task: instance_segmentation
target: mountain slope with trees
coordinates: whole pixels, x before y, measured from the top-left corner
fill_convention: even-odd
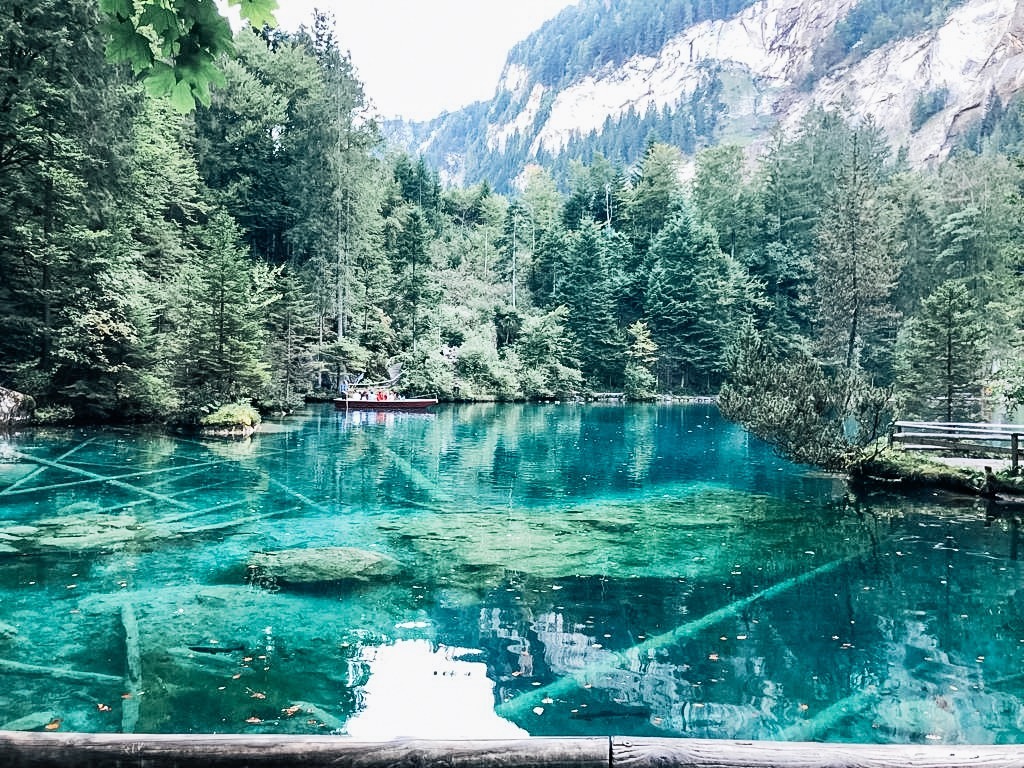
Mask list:
[[[681,149],[690,159],[702,149],[722,143],[737,143],[758,154],[766,134],[780,122],[792,130],[812,108],[843,109],[858,120],[872,118],[884,131],[892,152],[905,153],[914,165],[932,164],[963,145],[976,147],[981,136],[997,133],[1006,146],[1018,146],[1021,140],[1018,91],[1022,88],[1024,13],[1013,0],[762,0],[755,2],[704,3],[688,0],[661,3],[647,0],[581,0],[512,49],[493,99],[421,124],[388,123],[385,132],[412,153],[424,155],[448,179],[470,184],[486,179],[496,190],[507,193],[520,184],[524,169],[535,163],[549,169],[564,189],[573,158],[590,163],[597,154],[626,166],[638,161],[651,134]]]

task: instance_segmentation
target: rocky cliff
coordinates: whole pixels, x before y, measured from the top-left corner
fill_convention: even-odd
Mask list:
[[[814,105],[844,106],[855,119],[871,117],[885,130],[894,149],[902,149],[911,163],[920,166],[943,158],[995,95],[1005,104],[1024,88],[1024,5],[1012,0],[965,0],[924,33],[896,39],[862,56],[851,56],[822,72],[819,51],[833,37],[836,27],[856,5],[858,0],[761,0],[731,18],[695,23],[667,41],[656,55],[635,55],[618,65],[599,68],[567,85],[547,86],[531,75],[531,64],[510,58],[480,126],[487,152],[501,153],[516,144],[524,162],[541,152],[557,156],[574,136],[585,135],[631,113],[642,115],[651,108],[670,110],[695,93],[713,70],[721,84],[718,97],[724,106],[716,140],[754,143],[776,124],[792,125]],[[417,151],[446,159],[454,172],[462,165],[450,162],[459,152],[449,133],[443,155],[436,150],[446,135],[444,116],[420,134]],[[918,103],[931,97],[932,105],[922,118]]]

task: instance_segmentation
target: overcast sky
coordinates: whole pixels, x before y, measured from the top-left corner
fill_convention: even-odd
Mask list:
[[[364,83],[365,92],[382,116],[426,119],[492,96],[510,47],[576,0],[278,0],[277,22],[290,30],[311,22],[314,7],[334,13],[340,48],[350,52],[360,80]]]

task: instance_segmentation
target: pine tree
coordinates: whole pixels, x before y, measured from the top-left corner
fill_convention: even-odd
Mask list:
[[[558,303],[570,309],[565,323],[577,343],[577,356],[586,377],[597,386],[609,386],[621,380],[624,348],[622,337],[616,321],[615,285],[605,245],[606,239],[597,224],[591,222],[570,235],[565,277],[558,294]]]
[[[685,209],[671,219],[652,244],[649,255],[651,266],[645,306],[645,319],[649,324],[654,342],[658,345],[661,380],[664,385],[708,392],[715,390],[725,371],[726,354],[735,337],[739,322],[752,304],[752,288],[742,267],[719,250],[717,233],[708,225],[696,223]]]
[[[268,307],[276,300],[272,272],[253,267],[241,242],[241,231],[225,213],[219,212],[213,215],[202,233],[205,257],[198,266],[189,296],[188,324],[184,331],[183,347],[179,361],[179,380],[188,405],[195,408],[261,398],[268,381],[267,363],[264,355],[266,338],[263,319]]]
[[[927,418],[941,418],[951,422],[977,418],[980,412],[980,400],[987,335],[975,300],[962,281],[947,281],[921,303],[918,313],[906,323],[900,333],[897,358],[898,382],[908,416]]]
[[[815,277],[816,327],[819,345],[825,358],[852,370],[862,365],[862,351],[872,343],[872,335],[882,327],[891,311],[888,301],[894,286],[899,267],[898,257],[891,235],[890,215],[878,195],[878,165],[873,161],[870,141],[858,134],[853,134],[846,145],[835,187],[828,197],[828,207],[819,224],[813,268]]]

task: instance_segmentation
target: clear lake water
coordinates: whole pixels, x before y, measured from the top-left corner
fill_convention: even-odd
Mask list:
[[[315,404],[245,441],[118,429],[26,430],[0,440],[0,729],[159,733],[334,733],[356,739],[614,735],[829,742],[991,744],[1024,742],[1024,576],[1019,559],[1021,510],[956,497],[853,492],[841,478],[788,463],[707,405],[438,405],[431,413],[343,413]]]

